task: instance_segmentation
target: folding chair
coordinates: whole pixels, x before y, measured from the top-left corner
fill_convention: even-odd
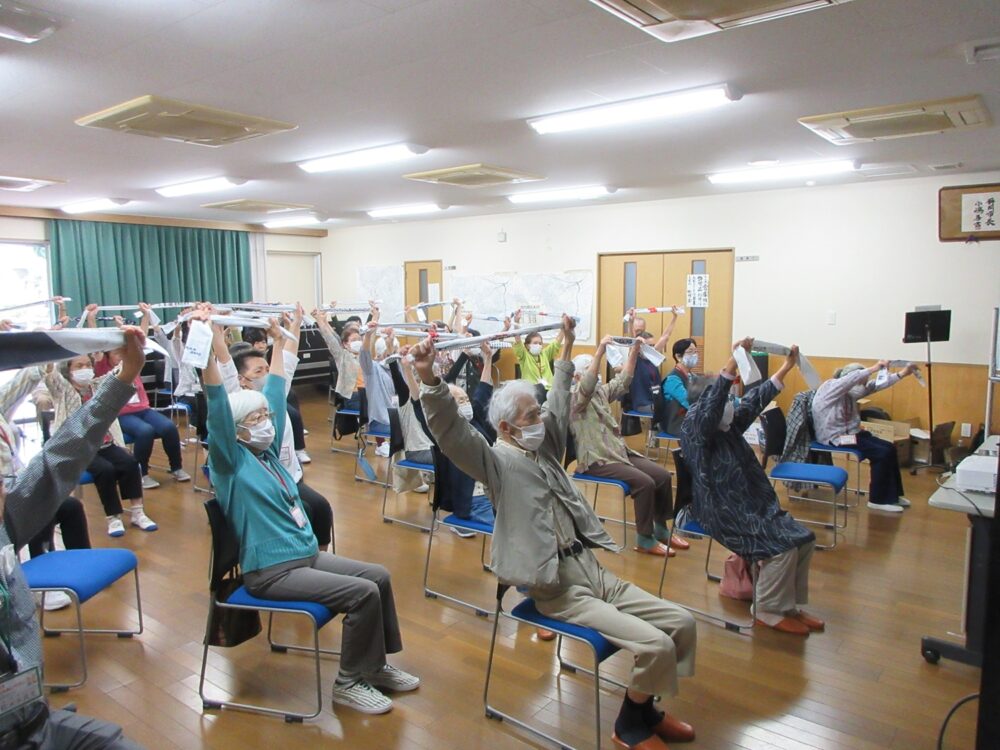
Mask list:
[[[195,491],[215,495],[211,485],[210,474],[207,460],[208,452],[208,441],[199,439],[196,445],[195,456],[195,466],[192,484]],[[205,477],[206,484],[204,487],[199,484],[199,477]]]
[[[602,680],[624,689],[626,685],[614,679],[601,674],[600,665],[620,650],[596,630],[547,617],[538,612],[533,599],[524,599],[509,612],[504,611],[502,606],[504,594],[511,587],[507,584],[497,584],[497,600],[488,659],[484,692],[485,716],[489,718],[507,721],[562,748],[576,749],[572,746],[519,719],[490,705],[489,694],[500,616],[538,628],[549,630],[557,634],[557,653],[560,669],[573,673],[580,672],[594,677],[594,691],[595,739],[597,750],[600,750],[602,732],[600,702]],[[594,662],[592,670],[564,659],[562,655],[562,642],[564,638],[584,644],[591,650]]]
[[[40,625],[45,637],[57,637],[64,633],[76,633],[79,640],[79,650],[82,675],[78,682],[46,684],[53,692],[61,692],[85,684],[88,674],[83,634],[113,634],[121,638],[130,638],[143,632],[143,621],[138,571],[138,559],[133,551],[125,549],[75,549],[51,551],[26,561],[22,567],[29,588],[34,592],[42,593],[44,599],[45,592],[63,592],[68,595],[74,605],[76,616],[76,627],[64,629],[45,628],[45,606],[40,608]],[[83,628],[80,606],[131,572],[134,577],[139,629],[111,629]]]
[[[859,498],[868,494],[867,490],[862,489],[861,482],[861,463],[867,459],[864,456],[858,449],[851,446],[841,446],[830,444],[826,444],[815,441],[810,441],[810,451],[821,453],[825,453],[831,456],[837,455],[841,455],[845,456],[848,467],[852,461],[856,464],[856,482],[854,487],[849,487],[847,490],[853,493]]]
[[[622,547],[627,546],[627,535],[629,526],[636,526],[633,522],[628,521],[628,499],[631,493],[630,487],[626,482],[617,479],[601,477],[583,472],[575,471],[570,477],[575,481],[593,485],[594,489],[593,507],[596,513],[599,494],[601,486],[617,487],[622,493],[622,506],[623,510],[620,523],[617,519],[604,516],[598,516],[602,522],[613,521],[622,525],[623,533]],[[575,442],[570,431],[567,436],[564,466],[568,465],[576,460],[576,453]]]
[[[832,532],[833,540],[830,545],[816,545],[818,549],[833,549],[837,543],[838,531],[847,527],[848,521],[848,507],[846,493],[848,474],[842,467],[822,465],[784,462],[777,465],[771,472],[769,476],[773,483],[779,481],[786,484],[790,482],[814,484],[829,487],[833,493],[833,500],[828,500],[788,494],[790,499],[829,505],[832,507],[832,518],[830,522],[824,522],[798,518],[799,523],[821,526]],[[843,492],[844,502],[839,504],[836,499]],[[838,511],[843,509],[843,523],[839,521]]]
[[[708,539],[704,568],[707,580],[717,583],[721,582],[721,577],[709,571],[713,540],[709,533],[692,517],[683,526],[677,526],[677,518],[681,510],[690,506],[691,496],[691,475],[683,459],[680,448],[672,450],[677,479],[674,515],[671,524],[671,535],[679,532],[683,536],[697,540]],[[718,624],[730,631],[746,635],[754,626],[753,618],[746,622],[734,621],[723,615],[718,615],[685,605],[679,602],[674,602],[680,606],[698,616]],[[662,567],[658,595],[662,598],[669,556],[665,556]]]
[[[339,656],[340,652],[332,649],[321,649],[319,645],[319,630],[335,617],[326,606],[313,602],[262,599],[251,595],[242,584],[223,600],[219,598],[219,592],[224,580],[242,577],[238,570],[239,542],[227,524],[222,508],[215,498],[204,503],[209,520],[212,538],[212,552],[210,566],[210,600],[198,688],[204,709],[230,708],[284,717],[286,722],[298,722],[318,716],[323,707],[320,654]],[[259,705],[212,699],[207,698],[204,691],[213,609],[264,611],[268,614],[267,639],[272,652],[285,653],[290,650],[312,653],[315,661],[316,693],[316,708],[312,713],[306,714]],[[272,638],[273,616],[276,612],[305,616],[312,626],[313,642],[311,646],[277,643]]]
[[[389,432],[374,428],[369,423],[369,417],[366,393],[364,389],[360,389],[359,429],[356,434],[357,450],[355,455],[354,476],[355,481],[360,481],[385,486],[388,482],[379,481],[377,471],[367,460],[365,456],[370,438],[389,440],[392,436]],[[368,467],[363,476],[359,476],[358,471],[359,467]]]
[[[336,420],[338,415],[357,418],[358,427],[354,433],[355,440],[357,440],[359,431],[361,426],[361,409],[346,408],[341,404],[346,402],[335,391],[331,385],[328,399],[330,403],[331,441],[330,446],[331,452],[347,453],[356,455],[357,449],[357,445],[351,450],[338,447],[334,444],[338,442],[335,436],[336,426]]]
[[[406,469],[434,474],[435,468],[433,464],[421,463],[407,459],[394,460],[397,454],[404,451],[404,443],[400,418],[398,409],[391,407],[388,411],[390,427],[389,446],[389,460],[386,481],[383,494],[382,513],[382,519],[384,523],[397,523],[419,529],[425,533],[430,532],[430,527],[386,514],[387,495],[392,483],[392,474],[393,466]],[[395,493],[398,501],[399,493]]]
[[[493,525],[469,519],[461,519],[451,512],[451,499],[444,497],[444,490],[440,482],[436,482],[432,496],[432,508],[433,512],[428,543],[423,582],[424,593],[425,597],[435,599],[439,598],[472,609],[477,616],[489,618],[490,612],[468,601],[431,589],[428,583],[432,548],[436,529],[441,526],[455,528],[476,533],[482,537],[480,560],[482,569],[487,572],[491,570],[485,559],[486,540],[493,535]],[[432,450],[435,458],[435,473],[441,467],[443,456],[435,446]],[[449,514],[439,521],[438,512],[443,510]]]

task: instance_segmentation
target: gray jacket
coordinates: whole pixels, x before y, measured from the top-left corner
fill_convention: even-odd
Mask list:
[[[834,444],[845,435],[853,435],[859,431],[861,419],[857,401],[850,393],[851,388],[858,385],[864,385],[865,393],[863,397],[892,386],[901,379],[897,373],[890,374],[882,386],[875,386],[875,380],[867,369],[853,371],[841,377],[828,380],[821,384],[817,390],[812,402],[812,413],[816,438],[820,443]]]
[[[580,541],[587,547],[600,547],[618,553],[619,548],[562,467],[570,410],[570,383],[573,371],[572,363],[560,360],[555,363],[554,383],[542,411],[546,432],[544,443],[534,455],[500,441],[492,448],[478,431],[461,417],[446,383],[421,387],[421,403],[433,436],[442,452],[462,471],[484,484],[496,510],[491,567],[501,582],[519,586],[557,586],[559,563],[553,504],[560,501],[572,518]]]
[[[359,368],[359,360],[349,350],[345,349],[339,337],[334,333],[323,328],[318,328],[319,332],[327,345],[338,371],[337,383],[335,389],[336,393],[345,399],[350,399],[356,390]]]
[[[123,383],[114,376],[104,380],[92,399],[71,414],[46,443],[43,449],[19,474],[6,496],[0,533],[0,549],[12,544],[15,551],[22,547],[51,521],[61,503],[78,483],[80,476],[92,460],[120,410],[136,392],[132,385]],[[2,626],[9,637],[11,654],[21,670],[42,664],[42,654],[38,623],[35,618],[35,603],[19,564],[15,564],[10,576],[0,569],[11,597],[11,606],[1,614]],[[0,732],[20,723],[24,718],[28,706],[0,719]],[[7,661],[4,646],[0,643],[0,672],[6,672]]]

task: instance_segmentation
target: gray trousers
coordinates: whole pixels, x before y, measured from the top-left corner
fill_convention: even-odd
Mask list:
[[[654,537],[654,521],[665,525],[667,520],[672,516],[672,488],[670,473],[658,464],[644,457],[629,454],[629,464],[614,462],[590,465],[586,469],[586,473],[601,477],[618,479],[628,484],[634,505],[637,532],[647,537]]]
[[[63,710],[52,710],[48,719],[36,733],[30,737],[24,747],[42,750],[143,750],[141,746],[123,736],[121,727],[113,723]]]
[[[794,614],[798,605],[808,604],[808,589],[809,567],[815,547],[815,541],[811,541],[761,562],[757,576],[754,615],[778,615],[782,617],[789,614]],[[752,575],[759,567],[751,565]]]
[[[697,633],[695,620],[687,610],[653,595],[602,568],[590,550],[584,550],[583,554],[561,560],[559,568],[559,585],[555,587],[535,587],[530,593],[539,611],[546,616],[595,629],[617,646],[633,654],[634,663],[628,687],[642,693],[664,696],[676,695],[678,689],[677,676],[691,676],[694,672]]]
[[[389,572],[381,565],[357,561],[320,551],[315,557],[291,561],[244,574],[244,582],[251,594],[264,599],[313,601],[326,606],[331,612],[344,615],[341,650],[341,674],[358,677],[375,673],[386,664],[386,654],[402,651],[402,645]]]

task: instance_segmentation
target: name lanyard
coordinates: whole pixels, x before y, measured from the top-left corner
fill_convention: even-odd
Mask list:
[[[283,497],[290,506],[294,506],[295,504],[294,497],[290,491],[286,483],[279,473],[271,468],[262,457],[258,456],[258,459],[267,472],[278,481],[282,488]]]

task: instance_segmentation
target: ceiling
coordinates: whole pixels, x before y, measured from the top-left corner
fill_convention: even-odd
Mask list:
[[[0,192],[0,204],[49,208],[100,196],[134,200],[117,213],[252,222],[264,217],[201,208],[199,204],[243,197],[308,204],[347,223],[371,223],[364,210],[399,204],[439,202],[454,216],[521,210],[502,198],[511,192],[599,184],[620,188],[607,202],[730,193],[743,188],[712,186],[705,173],[745,167],[749,160],[776,159],[786,162],[844,158],[911,164],[927,175],[931,164],[963,162],[963,172],[1000,168],[998,126],[964,132],[845,146],[833,146],[795,122],[801,116],[979,92],[995,120],[1000,120],[1000,61],[967,65],[959,48],[963,42],[1000,35],[1000,3],[995,0],[865,0],[672,44],[663,43],[583,0],[24,0],[69,19],[54,35],[30,46],[0,39],[0,174],[67,180],[32,193]],[[148,93],[295,123],[296,130],[215,149],[79,127],[74,119]],[[727,81],[745,94],[741,100],[716,110],[666,122],[541,137],[525,124],[525,118],[588,105]],[[402,173],[481,162],[547,175],[543,183],[472,190],[403,180]],[[306,174],[295,161],[402,140],[431,147],[425,155],[364,171]],[[220,175],[250,179],[244,186],[200,196],[161,198],[152,188]],[[866,180],[856,175],[831,179]]]

